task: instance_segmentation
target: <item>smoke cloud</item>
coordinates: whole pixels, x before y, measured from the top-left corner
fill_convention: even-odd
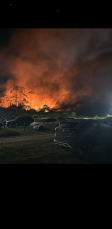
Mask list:
[[[11,36],[6,45],[0,47],[0,93],[1,97],[0,101],[0,105],[7,107],[11,103],[23,102],[26,105],[36,109],[46,104],[50,107],[60,107],[60,109],[72,109],[76,110],[80,108],[85,101],[89,104],[94,104],[95,102],[99,102],[103,100],[104,103],[112,101],[112,91],[111,93],[112,84],[112,29],[13,29]]]

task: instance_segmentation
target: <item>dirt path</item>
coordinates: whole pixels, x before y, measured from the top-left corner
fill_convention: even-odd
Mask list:
[[[4,144],[2,143],[20,142],[27,141],[28,141],[40,139],[46,138],[47,139],[54,137],[54,134],[47,134],[43,135],[38,135],[34,136],[36,135],[21,136],[10,137],[0,138],[0,143]]]

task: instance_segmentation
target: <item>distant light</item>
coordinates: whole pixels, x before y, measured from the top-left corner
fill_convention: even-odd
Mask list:
[[[85,119],[92,119],[90,118],[82,118]]]

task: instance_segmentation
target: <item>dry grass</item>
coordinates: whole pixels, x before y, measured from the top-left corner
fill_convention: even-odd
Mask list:
[[[83,156],[83,157],[77,153],[78,151],[76,150],[76,154],[73,155],[71,151],[66,149],[63,149],[59,146],[54,144],[54,133],[49,131],[48,132],[30,131],[27,127],[26,131],[20,128],[16,130],[17,129],[3,129],[3,127],[0,131],[0,164],[86,164],[107,163],[111,162],[110,157],[106,162],[106,158],[101,156],[104,154],[102,154],[103,150],[99,150],[96,155],[94,154],[90,156]]]

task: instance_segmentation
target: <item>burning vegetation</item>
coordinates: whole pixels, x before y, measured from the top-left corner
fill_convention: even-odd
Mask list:
[[[13,29],[10,35],[10,38],[5,46],[0,46],[0,107],[8,107],[12,105],[17,105],[22,104],[26,110],[33,109],[38,110],[42,109],[45,104],[52,109],[64,110],[68,111],[71,110],[75,111],[80,108],[84,104],[88,104],[88,106],[97,101],[104,101],[104,103],[109,100],[111,93],[111,75],[112,67],[111,63],[112,51],[108,55],[108,50],[102,46],[108,47],[110,38],[111,41],[112,31],[108,30],[72,29]],[[106,34],[104,39],[102,34]],[[104,90],[106,86],[107,90]]]
[[[3,107],[8,107],[14,105],[18,107],[20,104],[25,107],[23,108],[27,110],[32,109],[38,110],[42,109],[44,104],[48,104],[48,108],[49,107],[53,108],[55,105],[54,100],[53,102],[52,98],[46,98],[48,97],[44,95],[39,96],[38,93],[36,93],[32,91],[27,88],[22,87],[18,88],[17,86],[9,90],[6,91],[1,99],[1,101],[0,105]]]
[[[20,104],[24,105],[26,109],[35,109],[37,110],[42,109],[45,104],[50,108],[63,109],[63,105],[66,107],[65,110],[76,109],[75,102],[77,102],[77,98],[81,93],[81,96],[88,94],[83,88],[78,89],[76,85],[74,79],[76,79],[76,83],[77,85],[77,73],[78,75],[77,67],[73,67],[74,65],[74,57],[73,48],[71,44],[73,42],[75,34],[75,29],[16,29],[12,33],[9,42],[6,46],[1,48],[0,57],[0,78],[1,82],[0,89],[0,106],[4,107],[8,107],[13,104],[17,106]],[[89,93],[89,95],[91,91],[89,88]]]

